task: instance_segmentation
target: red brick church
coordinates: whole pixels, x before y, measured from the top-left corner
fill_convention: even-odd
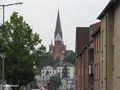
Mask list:
[[[62,34],[61,25],[60,20],[59,9],[58,11],[57,18],[55,31],[54,36],[54,46],[52,41],[51,40],[51,45],[49,45],[49,53],[53,55],[56,60],[57,57],[64,58],[64,51],[66,51],[66,45],[64,45]]]

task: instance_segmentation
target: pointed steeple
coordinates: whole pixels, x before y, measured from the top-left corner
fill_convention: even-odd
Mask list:
[[[57,19],[56,23],[55,36],[54,38],[57,38],[55,37],[59,35],[62,40],[62,35],[61,24],[60,20],[59,9],[58,10]]]
[[[64,52],[66,49],[66,45],[64,45],[62,34],[61,25],[60,19],[59,8],[58,10],[56,24],[56,26],[54,34],[54,46],[51,40],[51,45],[49,47],[49,53],[54,56],[54,59],[58,58],[56,57],[64,58]]]

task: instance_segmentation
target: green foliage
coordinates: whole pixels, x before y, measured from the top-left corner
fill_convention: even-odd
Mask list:
[[[75,52],[74,52],[71,50],[66,50],[64,53],[65,59],[64,57],[63,62],[69,62],[73,64],[75,64]]]
[[[36,50],[35,46],[42,43],[41,42],[42,40],[40,39],[39,34],[35,33],[32,32],[32,30],[28,24],[24,21],[22,16],[18,16],[18,13],[14,12],[12,16],[10,17],[10,21],[5,22],[0,28],[1,31],[0,42],[2,42],[2,47],[0,49],[0,53],[3,53],[4,51],[5,58],[4,56],[5,64],[5,79],[9,85],[10,84],[18,85],[20,86],[25,85],[29,82],[33,81],[35,76],[35,69],[32,67],[35,66],[38,61],[38,59],[36,60],[32,58],[30,58],[34,55],[30,53],[34,51],[35,51],[36,54],[37,50],[42,57],[44,50],[45,52],[45,47],[43,45],[38,48],[40,49]],[[35,57],[37,57],[36,55]],[[34,62],[36,63],[33,63]]]
[[[60,85],[62,85],[61,79],[57,76],[52,76],[50,79],[50,84],[51,85],[47,86],[48,90],[52,90],[52,89],[56,90]]]
[[[31,55],[32,62],[33,60],[34,62],[37,70],[36,74],[40,75],[41,73],[40,74],[42,66],[42,61],[47,58],[46,53],[45,55],[46,49],[42,44],[41,47],[37,48],[37,50],[34,50]]]
[[[37,85],[37,81],[36,80],[31,82],[30,81],[29,85],[31,89],[35,89],[39,88]]]
[[[58,64],[58,60],[54,60],[54,57],[52,55],[48,54],[46,56],[48,57],[42,61],[42,66],[49,66],[47,65],[54,66],[57,62]]]
[[[62,77],[64,77],[68,78],[68,74],[67,67],[65,65],[62,71]]]

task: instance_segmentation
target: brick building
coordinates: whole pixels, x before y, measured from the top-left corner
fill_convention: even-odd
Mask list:
[[[100,77],[99,79],[100,75],[99,76],[100,72],[100,67],[99,69],[100,63],[100,47],[99,49],[100,45],[100,34],[99,36],[100,28],[100,22],[90,25],[90,27],[85,30],[81,27],[77,28],[76,31],[76,59],[75,65],[76,71],[76,75],[75,73],[76,77],[75,76],[76,80],[76,90],[93,90],[97,88],[99,90],[100,84],[99,85],[100,81]],[[95,53],[94,51],[95,49]],[[95,68],[95,72],[94,70]]]
[[[96,23],[90,26],[90,27],[93,31],[92,35],[91,36],[93,37],[94,47],[94,90],[100,90],[100,27],[101,23],[99,22],[97,23]]]
[[[66,49],[66,45],[64,45],[62,33],[61,25],[60,18],[59,11],[58,9],[57,19],[55,32],[54,39],[54,46],[51,40],[51,45],[49,45],[49,53],[54,56],[54,59],[58,58],[56,57],[64,58],[64,52]]]
[[[77,27],[76,30],[76,48],[75,46],[76,55],[77,55],[81,54],[79,53],[83,51],[83,46],[88,42],[89,38],[89,33],[88,29],[90,28],[86,27]],[[80,83],[82,80],[83,77],[84,79],[84,74],[82,78],[82,71],[81,66],[82,68],[81,63],[82,65],[80,58],[78,58],[78,55],[75,61],[75,79],[76,81],[75,82],[76,86],[75,84],[76,88],[75,86],[76,89],[74,90],[82,90],[81,87],[82,89],[82,85],[85,85]]]
[[[94,45],[94,70],[93,68],[94,74],[94,81],[93,85],[94,85],[94,90],[118,90],[120,89],[120,64],[119,66],[120,60],[120,22],[120,0],[110,0],[109,2],[104,9],[97,18],[97,19],[101,20],[101,22],[96,24],[97,26],[94,24],[90,26],[89,34],[90,36],[90,32],[93,34],[91,34],[92,36]],[[85,45],[83,46],[84,51],[80,52],[77,51],[77,50],[81,49],[81,46],[78,46],[78,43],[80,42],[76,42],[76,54],[77,55],[75,67],[77,67],[76,70],[76,90],[93,90],[93,89],[89,88],[89,89],[87,88],[90,87],[89,83],[91,79],[88,76],[87,78],[88,69],[92,68],[91,66],[87,67],[87,64],[91,64],[89,63],[88,63],[90,59],[87,49],[89,47],[91,47],[91,45],[89,42]],[[79,39],[80,37],[81,36],[76,36],[76,41],[78,37]],[[92,32],[93,29],[94,30],[94,29],[96,30]],[[78,74],[78,73],[82,73],[83,74]],[[95,26],[95,28],[93,27]],[[77,31],[76,33],[78,33]],[[79,40],[81,40],[80,38]],[[87,60],[88,62],[86,62]],[[80,62],[81,61],[83,62]],[[81,63],[83,64],[80,64]]]

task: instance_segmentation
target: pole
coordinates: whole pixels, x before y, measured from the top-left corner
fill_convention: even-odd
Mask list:
[[[3,31],[4,29],[4,21],[5,11],[5,7],[8,6],[17,5],[22,4],[24,3],[21,2],[12,4],[3,5],[5,4],[1,5],[0,6],[1,7],[3,8]],[[4,54],[3,52],[2,63],[2,90],[3,90],[4,80]]]
[[[3,52],[3,56],[2,61],[3,59],[2,63],[3,61],[2,66],[3,66],[2,69],[3,67],[2,71],[3,69],[2,74],[2,78],[4,83],[4,54]],[[3,30],[4,28],[4,4],[3,6]]]
[[[3,51],[2,60],[2,90],[4,90],[4,86],[3,88],[4,82],[4,53]],[[3,31],[4,29],[4,8],[5,6],[3,4],[2,8],[3,6]]]
[[[3,82],[4,84],[4,52],[3,54],[3,58],[2,59],[3,61],[2,66],[3,64],[2,73],[3,71],[2,75]]]
[[[3,26],[4,24],[4,9],[5,5],[3,4],[2,8],[3,6]]]

